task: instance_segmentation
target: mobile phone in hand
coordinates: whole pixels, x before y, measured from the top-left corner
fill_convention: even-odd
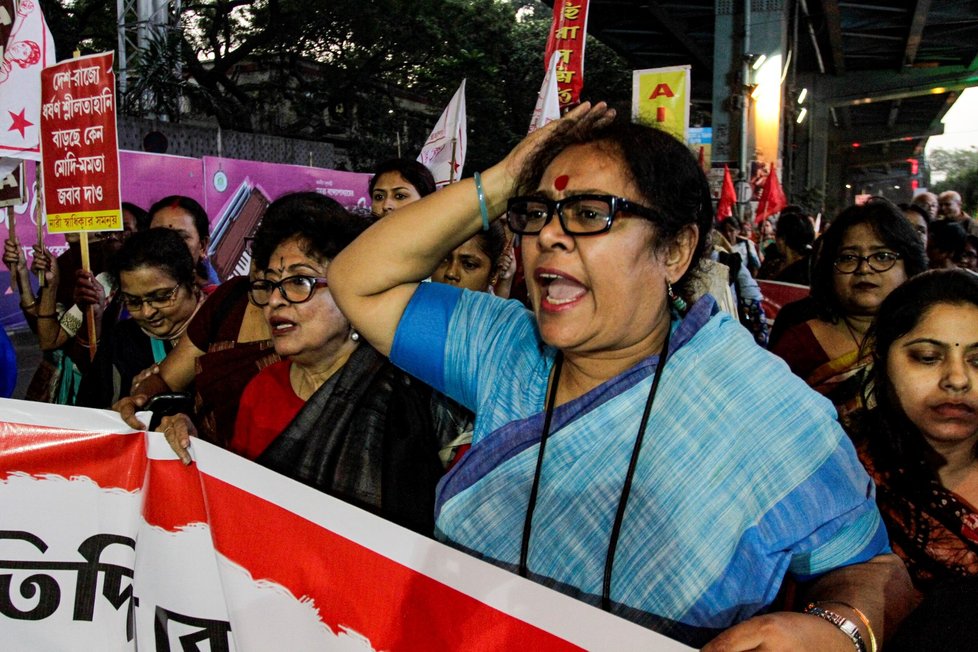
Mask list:
[[[144,409],[152,412],[152,417],[149,426],[149,430],[156,430],[159,426],[160,422],[164,416],[172,416],[179,413],[184,413],[189,415],[193,413],[193,401],[188,393],[181,392],[179,393],[169,393],[159,394],[150,398]]]

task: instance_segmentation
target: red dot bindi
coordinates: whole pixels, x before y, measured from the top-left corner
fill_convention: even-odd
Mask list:
[[[554,181],[554,188],[558,191],[562,191],[566,188],[569,181],[569,175],[559,175]]]

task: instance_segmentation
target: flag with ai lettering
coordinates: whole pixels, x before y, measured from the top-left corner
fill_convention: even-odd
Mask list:
[[[467,140],[465,93],[465,79],[443,112],[424,145],[417,160],[426,166],[432,173],[438,188],[460,180],[464,163]]]
[[[633,71],[632,119],[636,122],[640,122],[654,126],[670,133],[682,141],[687,142],[689,119],[690,66],[679,66]]]
[[[40,111],[41,101],[40,78],[41,70],[55,62],[55,46],[37,0],[0,0],[0,39],[6,33],[0,64],[0,156],[9,160],[0,159],[0,175],[16,166],[19,159],[40,160]]]
[[[559,52],[554,52],[551,57],[549,65],[543,81],[531,119],[529,133],[547,124],[560,118],[560,105],[558,93],[557,74],[557,68],[560,57]]]

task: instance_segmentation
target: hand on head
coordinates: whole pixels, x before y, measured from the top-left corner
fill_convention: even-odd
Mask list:
[[[527,163],[540,147],[544,146],[550,138],[571,134],[577,131],[588,129],[610,123],[616,115],[615,109],[611,108],[603,101],[592,105],[589,101],[580,104],[566,114],[559,120],[554,121],[534,131],[521,141],[507,156],[503,162],[506,169],[513,179],[518,178]]]

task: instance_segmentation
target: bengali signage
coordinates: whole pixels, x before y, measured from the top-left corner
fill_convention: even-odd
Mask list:
[[[42,97],[41,116],[41,143],[44,197],[48,231],[54,233],[118,230],[123,229],[120,207],[119,173],[116,121],[115,81],[112,69],[113,53],[105,53],[72,59],[44,69],[41,74]]]
[[[549,68],[552,55],[556,52],[559,56],[556,68],[556,77],[558,89],[558,96],[561,109],[577,103],[583,86],[583,73],[588,11],[588,0],[556,0],[553,5],[553,20],[546,47],[544,61]]]
[[[220,448],[194,441],[194,463],[185,467],[170,450],[161,434],[131,432],[114,412],[0,399],[0,637],[6,650],[290,650],[533,650],[537,652],[590,649],[684,652],[689,648],[658,634],[405,529],[307,487]]]

